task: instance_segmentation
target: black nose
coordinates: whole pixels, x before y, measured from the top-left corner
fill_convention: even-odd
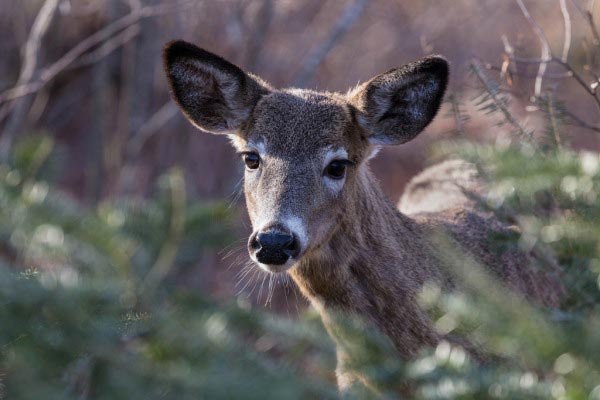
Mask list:
[[[297,241],[293,234],[286,232],[282,229],[272,229],[252,235],[249,242],[250,251],[254,251],[257,260],[262,264],[275,265],[281,265],[286,263],[289,258],[293,258],[297,256],[299,252],[299,246]]]

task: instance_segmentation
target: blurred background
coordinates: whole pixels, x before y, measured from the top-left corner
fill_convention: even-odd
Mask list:
[[[228,202],[237,210],[235,238],[245,238],[248,231],[240,195],[241,164],[225,139],[196,131],[176,109],[168,94],[160,58],[163,44],[179,37],[214,52],[280,87],[294,86],[344,92],[350,87],[388,69],[432,53],[444,55],[453,65],[449,96],[461,96],[465,109],[473,109],[474,83],[468,77],[468,65],[474,56],[498,68],[502,65],[506,42],[526,57],[540,58],[539,41],[515,1],[485,0],[404,1],[400,0],[373,1],[363,0],[339,1],[243,0],[195,1],[173,0],[69,0],[43,1],[2,0],[0,19],[0,123],[4,155],[14,142],[34,133],[51,136],[59,154],[57,184],[66,194],[90,207],[120,196],[146,196],[154,190],[156,178],[175,165],[184,170],[187,194],[193,199]],[[427,164],[429,143],[457,134],[455,120],[449,112],[453,106],[449,102],[436,120],[419,138],[403,146],[385,148],[372,165],[387,195],[396,202],[406,182]],[[235,293],[237,266],[227,269],[231,263],[216,252],[204,255],[185,275],[186,284],[225,299]],[[560,7],[549,7],[547,0],[528,1],[529,8],[555,48],[563,43],[563,28]],[[582,117],[592,112],[594,105],[582,98],[581,89],[573,80],[555,79],[549,81]],[[480,113],[466,122],[459,133],[480,140],[494,139],[503,134]],[[595,132],[581,131],[571,135],[576,148],[597,148],[600,142]],[[573,8],[572,41],[578,44],[588,32],[584,17]],[[514,76],[524,84],[512,85],[521,104],[527,103],[533,79]],[[539,114],[520,107],[516,111],[532,127],[539,125]],[[582,46],[572,46],[570,57],[576,65],[586,61]],[[520,64],[523,73],[535,75],[537,65]],[[558,67],[550,75],[565,72]]]
[[[0,0],[0,398],[141,398],[249,398],[336,398],[333,347],[318,319],[288,279],[270,277],[247,267],[246,239],[250,230],[241,189],[243,166],[226,139],[194,130],[169,98],[160,53],[166,42],[181,38],[216,53],[278,87],[298,87],[341,92],[384,71],[429,54],[442,54],[451,64],[451,82],[442,111],[422,135],[406,145],[386,148],[370,163],[386,194],[396,203],[410,177],[442,157],[461,156],[486,165],[494,187],[492,209],[510,203],[513,211],[501,214],[522,230],[517,245],[548,244],[568,271],[572,293],[561,310],[546,310],[542,317],[524,305],[500,297],[482,303],[470,297],[445,297],[435,287],[425,290],[425,305],[445,332],[464,329],[505,356],[523,357],[517,367],[486,370],[467,363],[464,351],[440,344],[410,368],[375,356],[390,357],[384,343],[361,342],[368,350],[367,365],[384,384],[409,377],[422,385],[413,398],[549,398],[600,399],[600,325],[598,315],[600,275],[600,180],[598,176],[600,137],[598,87],[600,37],[596,25],[600,9],[594,0],[139,0]],[[565,331],[551,325],[558,320],[568,326]]]

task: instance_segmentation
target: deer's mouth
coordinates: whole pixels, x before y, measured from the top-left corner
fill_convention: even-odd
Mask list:
[[[285,272],[292,268],[297,264],[298,260],[290,258],[284,263],[279,265],[271,264],[265,264],[260,262],[253,257],[251,257],[257,264],[260,268],[267,272],[276,274]]]

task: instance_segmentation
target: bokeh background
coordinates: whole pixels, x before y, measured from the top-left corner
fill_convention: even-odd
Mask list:
[[[490,189],[480,206],[514,228],[514,236],[490,238],[490,245],[529,252],[547,269],[559,264],[567,292],[560,307],[541,309],[505,287],[441,237],[431,237],[460,286],[449,292],[430,281],[424,285],[418,299],[440,335],[451,334],[481,345],[499,358],[487,364],[476,363],[462,347],[442,341],[409,362],[401,362],[384,337],[343,315],[336,327],[352,350],[352,369],[368,378],[368,397],[431,399],[600,399],[600,93],[600,6],[589,0],[0,0],[0,399],[274,399],[339,398],[335,385],[335,347],[315,310],[308,306],[285,275],[268,275],[249,263],[245,244],[250,229],[241,192],[242,164],[225,138],[196,131],[177,110],[168,93],[161,63],[161,48],[172,39],[185,39],[216,53],[280,87],[294,86],[341,92],[388,69],[430,54],[441,54],[451,62],[451,83],[439,117],[416,139],[405,145],[385,148],[370,163],[386,194],[395,203],[409,179],[424,167],[443,158],[462,157],[476,164]],[[546,40],[553,57],[540,81],[539,69]]]
[[[234,243],[223,243],[223,248],[236,250],[249,231],[240,194],[241,164],[225,139],[196,131],[176,109],[168,94],[161,63],[161,49],[166,42],[180,37],[220,55],[280,87],[296,86],[343,92],[350,87],[388,69],[431,53],[444,55],[453,66],[449,94],[460,97],[466,110],[473,110],[474,84],[467,67],[473,56],[495,67],[501,67],[506,41],[521,54],[540,58],[539,41],[514,1],[489,0],[444,0],[440,1],[366,0],[335,1],[249,0],[57,0],[36,33],[32,28],[44,2],[31,0],[2,0],[0,11],[0,124],[5,154],[10,145],[27,135],[43,133],[53,137],[60,156],[59,187],[90,208],[121,195],[145,197],[155,189],[156,178],[173,166],[183,167],[188,195],[199,200],[228,201],[239,213],[235,223]],[[486,119],[485,113],[477,113],[457,132],[455,119],[450,114],[452,103],[448,101],[436,120],[419,138],[403,146],[385,148],[371,164],[387,195],[396,202],[406,182],[428,163],[428,148],[431,143],[460,134],[479,140],[494,140],[503,133]],[[219,251],[205,252],[194,268],[181,272],[184,283],[222,299],[236,294],[237,256],[226,260]],[[527,5],[557,50],[563,43],[563,27],[559,7],[550,7],[547,0],[531,0]],[[521,63],[522,72],[530,77],[515,77],[516,114],[536,128],[540,113],[526,111],[536,67]],[[584,100],[577,83],[567,79],[547,79],[581,117],[593,113],[593,103]],[[595,132],[574,129],[571,136],[575,148],[598,148],[600,142]],[[579,15],[571,2],[574,44],[588,34],[583,15]],[[576,65],[585,62],[582,46],[574,46],[570,57]],[[31,93],[21,97],[10,89],[29,83]],[[30,55],[26,44],[32,34],[37,35]],[[565,72],[551,67],[549,75]]]

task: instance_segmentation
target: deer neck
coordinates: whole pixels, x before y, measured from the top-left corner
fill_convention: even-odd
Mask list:
[[[376,185],[370,172],[365,167],[359,176],[358,188],[344,215],[340,216],[340,223],[328,242],[312,253],[295,268],[289,272],[302,292],[322,314],[333,309],[366,316],[382,328],[399,345],[406,346],[406,341],[413,341],[400,326],[407,328],[416,321],[420,327],[416,330],[427,331],[415,298],[425,280],[436,275],[433,259],[424,238],[424,233],[418,224],[410,218],[400,213]]]

